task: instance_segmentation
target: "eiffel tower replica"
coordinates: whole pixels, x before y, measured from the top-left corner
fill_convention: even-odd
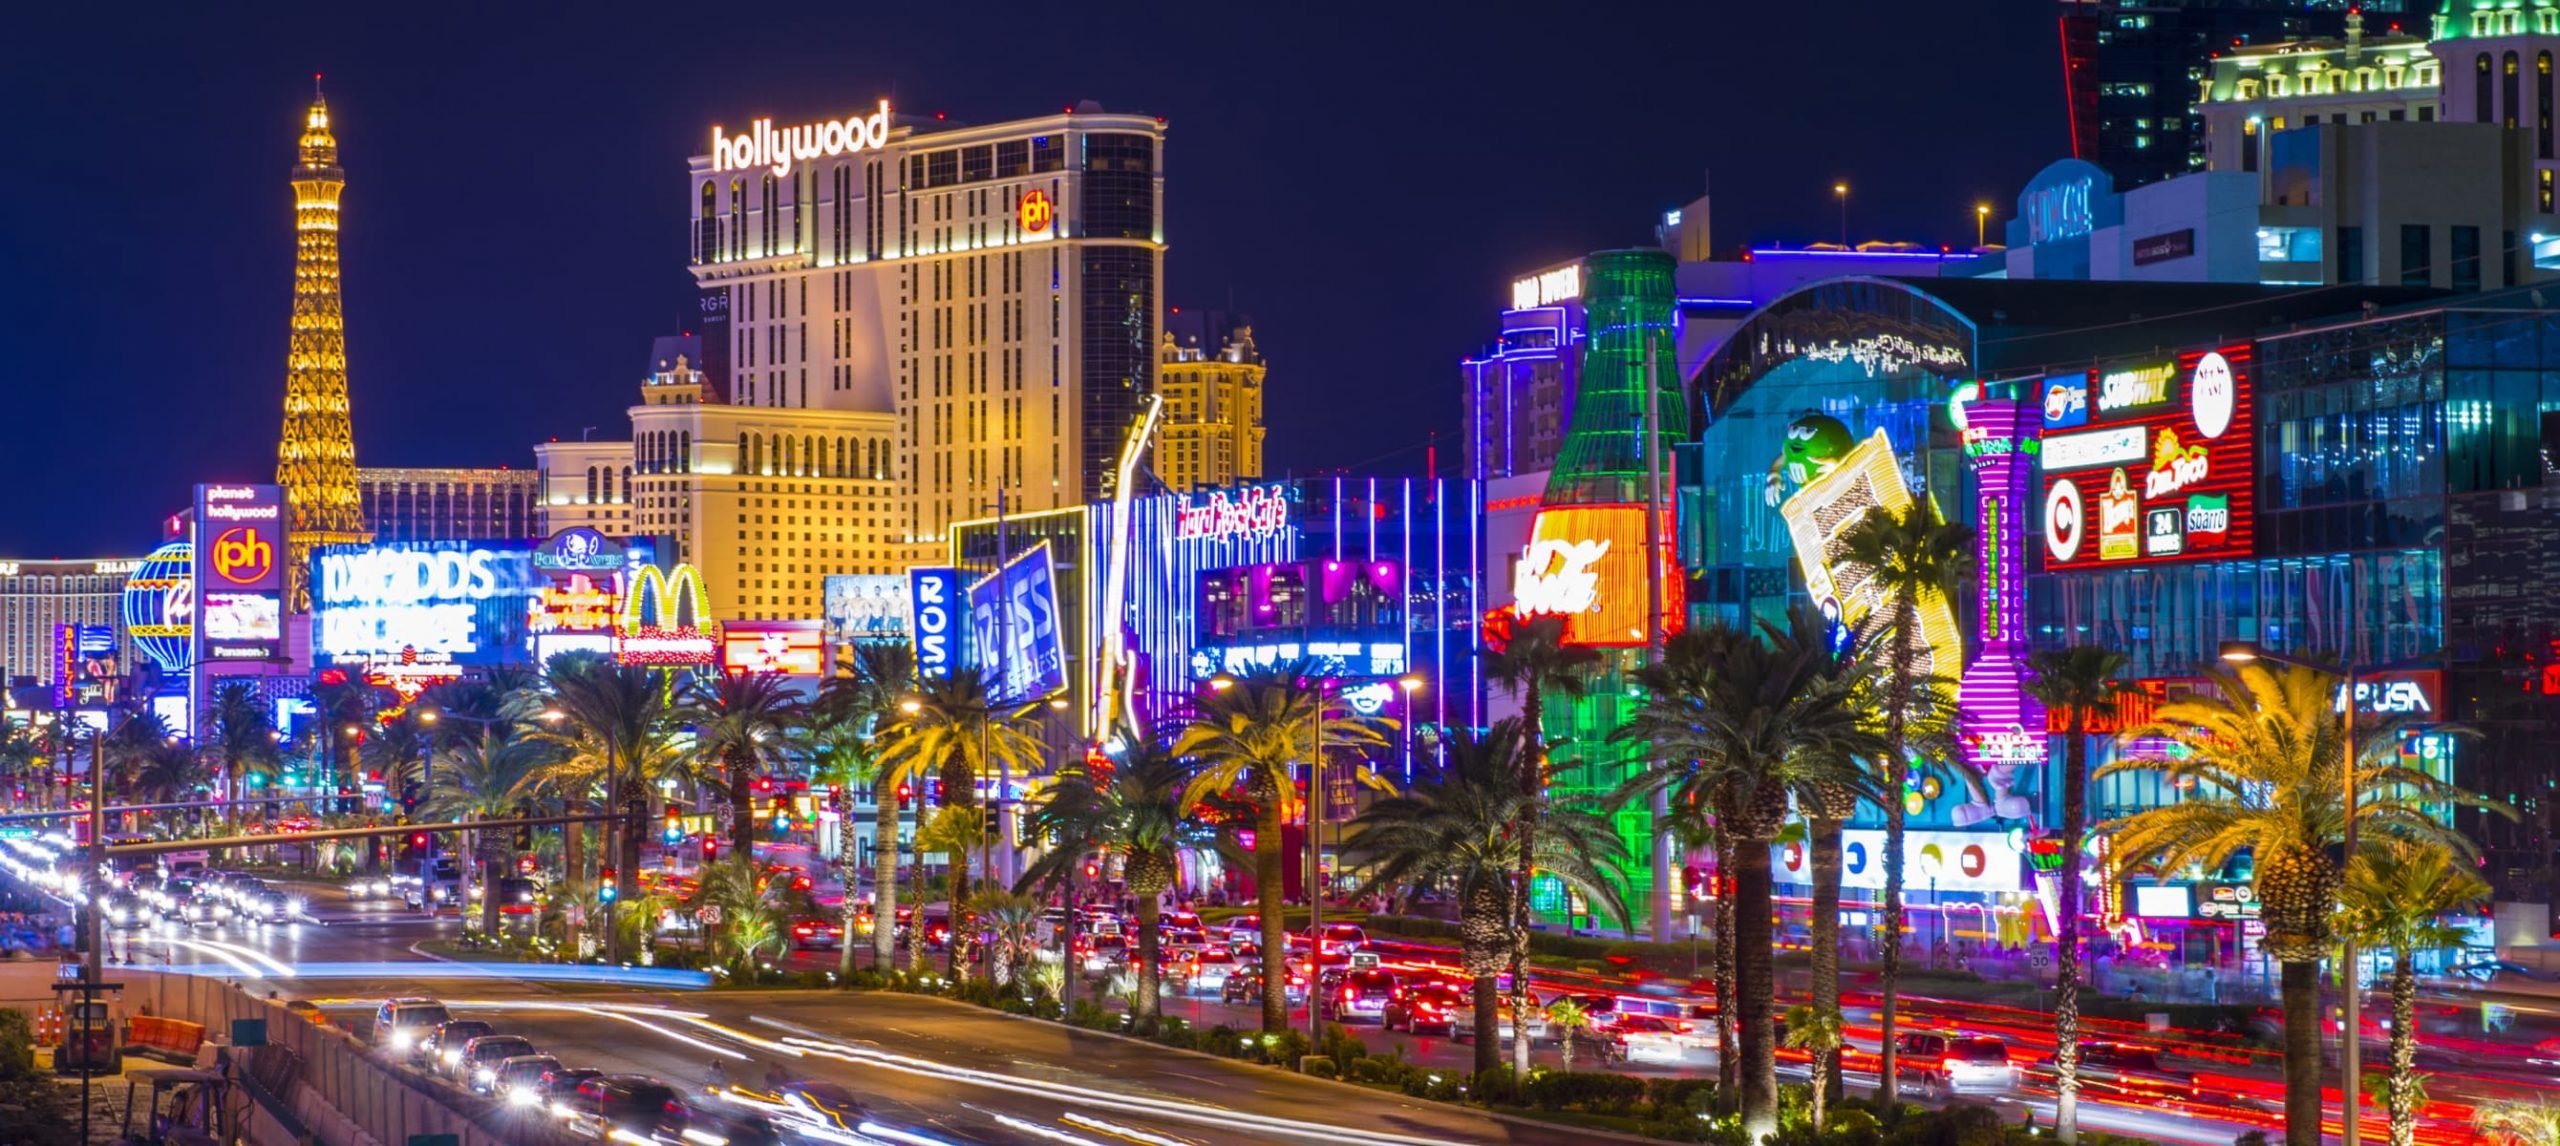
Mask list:
[[[310,561],[315,548],[366,543],[372,538],[362,517],[354,458],[340,284],[340,201],[345,182],[326,108],[315,77],[315,94],[300,141],[300,162],[292,172],[296,218],[296,259],[284,415],[279,446],[277,479],[284,492],[288,522],[288,604],[294,613],[310,612]]]

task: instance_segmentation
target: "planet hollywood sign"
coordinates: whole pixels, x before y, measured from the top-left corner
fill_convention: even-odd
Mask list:
[[[712,171],[721,172],[766,166],[777,176],[787,176],[794,164],[887,146],[890,124],[890,104],[884,99],[873,114],[776,130],[770,119],[753,120],[749,131],[730,137],[719,124],[712,127]]]
[[[1284,485],[1247,486],[1231,497],[1228,491],[1214,491],[1185,502],[1177,511],[1175,541],[1210,541],[1234,538],[1261,539],[1277,533],[1290,526],[1290,505]]]

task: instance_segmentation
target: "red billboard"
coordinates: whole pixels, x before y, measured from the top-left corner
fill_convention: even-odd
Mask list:
[[[2041,442],[2042,546],[2047,570],[2066,570],[2247,557],[2254,552],[2255,433],[2251,346],[2239,345],[2107,365],[2078,374],[2046,377],[2042,384],[2048,427]]]

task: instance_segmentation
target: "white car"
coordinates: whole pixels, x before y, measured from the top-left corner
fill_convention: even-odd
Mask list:
[[[2006,1042],[1995,1036],[1973,1034],[1910,1033],[1898,1036],[1897,1048],[1904,1061],[1910,1064],[1924,1098],[1946,1094],[2007,1094],[2016,1090],[2021,1074],[2010,1058]]]
[[[1545,1041],[1549,1034],[1547,1021],[1544,1014],[1544,1001],[1533,993],[1529,997],[1528,1038],[1532,1044]],[[1476,1033],[1474,1008],[1470,1006],[1451,1011],[1448,1016],[1453,1040],[1463,1042],[1471,1040]],[[1500,996],[1498,1009],[1499,1023],[1499,1039],[1507,1043],[1516,1036],[1510,996],[1506,993]]]

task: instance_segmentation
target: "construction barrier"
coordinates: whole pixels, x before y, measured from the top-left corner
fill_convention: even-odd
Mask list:
[[[205,1038],[205,1027],[199,1023],[149,1015],[137,1015],[131,1019],[124,1049],[128,1052],[183,1066],[195,1066]]]

